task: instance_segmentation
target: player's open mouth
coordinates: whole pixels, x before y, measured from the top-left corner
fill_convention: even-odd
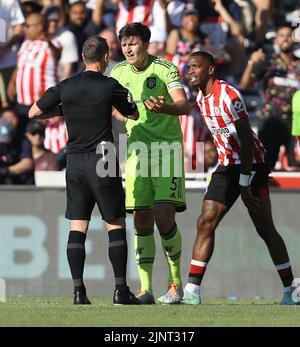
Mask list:
[[[196,76],[190,76],[190,82],[192,83],[196,82],[197,79]]]

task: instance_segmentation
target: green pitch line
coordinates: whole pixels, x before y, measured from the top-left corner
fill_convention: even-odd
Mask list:
[[[110,298],[91,298],[92,306],[73,306],[72,298],[40,297],[23,297],[21,298],[8,298],[6,303],[0,303],[0,326],[21,327],[30,326],[43,327],[91,326],[114,327],[138,327],[142,326],[149,327],[157,326],[166,327],[237,326],[296,326],[300,327],[300,306],[281,306],[269,301],[242,300],[231,302],[223,299],[217,300],[204,300],[203,305],[195,306],[174,305],[170,306],[160,305],[138,306],[113,306]]]

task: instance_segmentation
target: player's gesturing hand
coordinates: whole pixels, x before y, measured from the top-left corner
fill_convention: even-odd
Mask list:
[[[165,103],[164,96],[159,96],[156,98],[155,98],[152,96],[150,96],[149,99],[145,100],[144,103],[144,104],[148,110],[155,113],[159,113],[164,112],[164,107]]]
[[[254,213],[261,207],[259,198],[253,196],[251,191],[251,187],[249,186],[246,187],[240,186],[241,197],[245,205],[248,209],[250,212]]]

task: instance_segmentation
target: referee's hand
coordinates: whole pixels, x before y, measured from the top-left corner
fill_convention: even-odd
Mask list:
[[[159,96],[156,98],[152,96],[150,96],[149,99],[145,100],[144,103],[144,104],[149,111],[156,113],[163,113],[164,111],[164,107],[165,103],[164,96]]]
[[[251,213],[256,213],[257,211],[261,206],[259,198],[256,197],[252,195],[251,188],[250,186],[246,187],[242,186],[240,186],[240,191],[242,200],[245,205]]]

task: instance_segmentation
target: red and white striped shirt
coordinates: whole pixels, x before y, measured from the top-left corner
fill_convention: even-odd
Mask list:
[[[237,90],[226,82],[221,80],[215,80],[211,93],[204,97],[200,90],[197,98],[197,102],[200,109],[200,113],[211,133],[219,155],[218,160],[221,166],[235,165],[240,164],[240,141],[238,137],[234,123],[236,121],[248,117],[246,107],[243,98]],[[255,133],[253,131],[254,149],[254,156],[253,163],[264,163],[264,156],[266,152],[262,144]]]
[[[118,33],[122,27],[128,24],[135,22],[140,22],[148,26],[152,23],[152,11],[154,4],[154,0],[122,0],[118,2],[118,9],[116,19],[116,32]]]
[[[202,121],[198,122],[195,120],[199,118],[199,109],[196,105],[191,107],[189,115],[185,115],[179,116],[179,119],[183,136],[184,153],[185,165],[186,173],[187,169],[191,169],[195,170],[198,165],[202,162],[198,152],[197,156],[197,143],[204,142],[209,139],[210,135],[209,136],[209,131],[205,125]],[[192,167],[189,166],[189,163],[192,163]]]
[[[19,104],[28,106],[31,105],[39,99],[48,88],[54,85],[58,82],[57,73],[57,63],[52,55],[48,42],[40,40],[25,40],[21,46],[17,56],[17,69],[16,86],[17,100]],[[58,41],[53,40],[52,43],[59,47]]]
[[[54,118],[47,121],[47,126],[45,132],[45,138],[44,145],[46,149],[48,149],[54,153],[58,153],[65,147],[68,140],[68,136],[65,121],[60,117],[59,121],[56,121]]]

